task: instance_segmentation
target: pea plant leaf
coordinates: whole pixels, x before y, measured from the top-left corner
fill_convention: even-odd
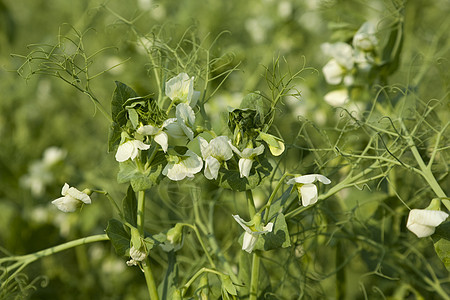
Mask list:
[[[115,219],[111,219],[108,223],[106,230],[105,230],[116,252],[120,256],[126,256],[127,250],[129,249],[131,236],[125,229],[122,223]]]
[[[444,264],[447,270],[450,272],[450,241],[446,239],[442,238],[435,243],[434,244],[435,250],[440,259]]]
[[[232,159],[227,162],[228,169],[221,167],[218,178],[216,181],[218,185],[224,188],[231,189],[237,191],[243,191],[255,188],[256,187],[261,184],[262,180],[270,174],[272,167],[268,160],[265,157],[261,156],[255,159],[253,163],[252,169],[247,179],[246,177],[241,178],[239,168],[237,162]]]
[[[122,202],[123,213],[125,220],[126,221],[132,225],[136,227],[137,227],[137,199],[134,191],[131,185],[128,187],[127,194],[125,197]]]

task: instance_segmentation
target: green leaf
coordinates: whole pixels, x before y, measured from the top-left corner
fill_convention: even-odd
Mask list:
[[[260,123],[260,124],[264,124],[266,115],[269,114],[271,107],[270,102],[262,97],[259,91],[256,91],[245,96],[242,101],[239,108],[244,110],[246,109],[255,110],[256,112],[256,117]]]
[[[436,229],[435,233],[433,234],[433,238],[442,238],[450,241],[450,220],[439,225]]]
[[[248,178],[241,178],[240,175],[238,164],[235,160],[231,159],[232,160],[227,161],[228,169],[222,168],[220,170],[218,178],[216,181],[218,185],[224,188],[231,189],[237,191],[243,191],[255,188],[261,183],[263,179],[269,175],[272,170],[272,166],[266,158],[261,155],[254,160],[251,171]]]
[[[444,264],[448,271],[450,271],[450,241],[446,239],[442,238],[434,244],[435,250],[437,254],[441,260]]]
[[[125,84],[119,81],[115,81],[116,87],[113,94],[111,105],[111,109],[112,119],[120,125],[125,125],[126,121],[124,114],[124,108],[123,106],[128,99],[137,97],[138,96],[136,92]],[[125,118],[125,123],[124,121]]]
[[[131,236],[124,228],[123,224],[119,221],[115,219],[111,219],[108,223],[106,230],[105,230],[116,252],[120,256],[126,256],[127,250],[129,249]]]
[[[286,248],[291,245],[290,238],[286,222],[285,217],[282,213],[278,213],[268,222],[273,222],[274,226],[272,231],[261,235],[256,244],[254,249],[258,250],[262,250],[266,251],[281,248]]]
[[[137,227],[137,199],[134,191],[131,185],[128,188],[126,197],[123,199],[122,204],[123,212],[125,220],[126,221],[132,225],[136,227]]]
[[[108,152],[112,152],[115,148],[115,146],[119,145],[120,142],[122,129],[121,128],[116,122],[112,122],[109,129],[108,144]]]
[[[174,252],[170,252],[166,255],[168,255],[168,264],[166,269],[166,273],[163,280],[158,287],[158,293],[161,297],[161,299],[174,299],[174,295],[176,295],[178,280],[178,264],[176,258],[177,258]]]
[[[230,276],[228,275],[221,274],[220,277],[221,282],[223,291],[229,294],[234,295],[236,296],[237,294],[236,288],[232,282]]]

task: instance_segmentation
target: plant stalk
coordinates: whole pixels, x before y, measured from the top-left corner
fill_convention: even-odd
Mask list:
[[[144,273],[147,286],[149,294],[151,300],[160,300],[157,292],[157,287],[152,272],[150,265],[150,261],[148,257],[147,257],[142,265],[142,269]],[[145,191],[139,191],[138,196],[137,227],[141,237],[144,239],[145,238],[144,233],[144,221],[145,203]]]
[[[259,271],[260,263],[260,259],[257,253],[255,252],[251,255],[253,255],[252,266],[251,278],[250,291],[250,295],[249,300],[255,300],[257,299],[258,289]]]

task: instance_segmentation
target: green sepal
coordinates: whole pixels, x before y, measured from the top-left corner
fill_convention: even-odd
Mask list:
[[[136,249],[140,250],[142,245],[140,232],[139,231],[136,227],[132,227],[130,231],[131,235],[131,245],[129,246],[133,246]]]
[[[272,167],[268,160],[263,156],[259,156],[254,159],[251,171],[248,178],[245,177],[241,178],[238,163],[236,160],[233,159],[226,161],[228,169],[221,167],[216,183],[220,186],[224,188],[231,189],[237,191],[243,191],[253,189],[259,185],[265,177],[269,176],[272,170]]]
[[[126,197],[124,198],[122,202],[123,214],[125,221],[136,227],[137,227],[137,199],[134,191],[131,185],[128,188]]]
[[[125,229],[122,223],[115,219],[110,219],[108,223],[107,227],[105,231],[111,242],[116,252],[120,256],[127,256],[127,251],[130,247],[130,240],[131,236]]]

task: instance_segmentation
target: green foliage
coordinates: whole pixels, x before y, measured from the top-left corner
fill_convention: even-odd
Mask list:
[[[130,182],[132,187],[135,192],[144,190],[149,189],[160,182],[162,178],[162,174],[163,164],[165,163],[165,159],[164,155],[160,151],[155,156],[153,160],[151,165],[142,170],[134,161],[128,160],[119,164],[119,171],[117,175],[117,181],[120,183],[126,183]]]
[[[130,247],[130,237],[131,239],[130,233],[126,231],[122,223],[116,219],[112,219],[108,221],[108,225],[106,229],[106,233],[110,239],[113,246],[118,256],[126,256],[127,252]]]
[[[0,298],[125,299],[149,297],[141,267],[128,267],[125,263],[131,245],[147,251],[160,299],[206,298],[249,299],[252,277],[258,282],[258,299],[298,298],[375,299],[446,299],[450,293],[448,282],[450,239],[447,221],[436,227],[432,246],[429,238],[419,239],[405,227],[410,209],[427,207],[431,199],[436,199],[440,210],[448,212],[449,111],[448,106],[448,7],[441,2],[376,1],[370,5],[361,1],[322,1],[315,3],[296,1],[214,1],[205,6],[201,1],[165,1],[150,9],[144,0],[126,4],[115,0],[100,4],[84,0],[72,3],[36,0],[24,8],[19,1],[0,0],[0,56],[3,99],[0,103],[0,139],[4,142],[0,156],[0,224],[4,229],[0,235]],[[225,134],[239,150],[264,144],[266,152],[254,158],[249,176],[241,179],[238,154],[220,164],[217,180],[205,180],[202,169],[193,177],[174,182],[162,174],[172,154],[178,158],[189,149],[199,155],[198,134],[208,139]],[[165,120],[176,117],[176,107],[165,93],[165,82],[183,72],[194,78],[193,89],[201,94],[197,104],[191,106],[196,119],[193,125],[185,120],[178,133],[192,131],[193,138],[164,152],[154,135],[142,136],[135,132],[141,124],[160,128]],[[350,72],[354,83],[327,84],[322,69],[329,59],[319,51],[322,43],[342,42],[353,47],[352,40],[360,25],[374,19],[378,44],[370,54],[374,58],[367,70],[358,61]],[[274,224],[273,231],[261,235],[251,255],[241,249],[243,229],[230,216],[237,213],[247,220],[256,212]],[[72,214],[63,214],[49,203],[60,195],[63,183],[93,191],[91,204]],[[324,174],[333,182],[329,185],[314,183],[318,189],[318,203],[302,208],[297,190],[285,182],[296,174]],[[25,255],[105,231],[111,242],[79,243],[84,246],[47,256],[30,266]],[[134,157],[118,164],[113,155],[122,138],[136,139],[151,146]],[[45,150],[55,145],[68,153],[60,162],[44,168]],[[182,242],[176,247],[168,242],[167,233],[176,226],[182,227]],[[327,102],[327,91],[344,90],[347,98],[337,105]],[[260,258],[259,274],[253,274],[253,253]],[[26,85],[6,70],[15,70],[28,81]],[[44,285],[37,273],[49,278]],[[109,129],[109,138],[105,144],[105,132]],[[253,203],[245,196],[252,193]]]
[[[263,179],[270,175],[272,168],[271,163],[264,157],[256,159],[253,163],[252,170],[248,177],[241,178],[239,169],[237,161],[232,159],[227,162],[227,168],[221,168],[217,182],[220,187],[237,191],[244,191],[253,189],[262,183]]]
[[[450,241],[447,239],[442,238],[435,242],[434,245],[437,254],[449,272],[450,272]]]

